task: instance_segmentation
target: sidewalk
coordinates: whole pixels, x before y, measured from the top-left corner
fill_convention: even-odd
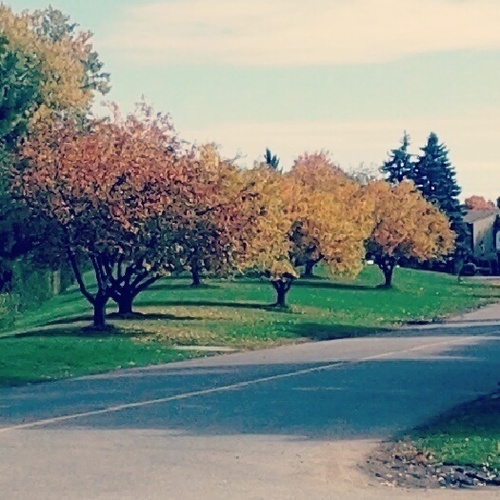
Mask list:
[[[448,318],[444,323],[471,323],[484,322],[489,324],[493,322],[500,323],[500,302],[496,302],[467,313],[463,313],[459,315]]]

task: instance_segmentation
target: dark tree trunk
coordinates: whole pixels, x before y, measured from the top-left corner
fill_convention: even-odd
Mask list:
[[[98,294],[95,299],[93,306],[94,310],[93,315],[93,327],[99,329],[104,329],[106,325],[106,306],[108,299],[106,296],[102,296]]]
[[[377,260],[377,264],[383,273],[385,281],[382,287],[387,288],[392,288],[392,281],[394,268],[396,264],[396,259],[393,257],[383,257]]]
[[[316,261],[312,260],[307,260],[305,264],[304,273],[303,272],[303,277],[307,278],[311,278],[314,277],[314,273],[313,272],[315,264],[316,266]]]
[[[191,271],[192,277],[192,281],[191,286],[194,287],[198,287],[202,284],[199,270],[197,267],[193,267]]]
[[[130,284],[130,282],[115,288],[111,293],[111,298],[118,306],[118,315],[125,317],[134,317],[141,314],[135,312],[133,309],[133,303],[138,294],[144,290],[159,279],[159,276],[154,276],[144,280],[144,277],[140,277]]]
[[[117,299],[118,307],[118,311],[119,315],[131,315],[133,314],[133,310],[132,305],[133,305],[134,295],[130,294],[122,294],[118,300]]]
[[[383,269],[384,276],[385,280],[384,286],[387,287],[391,287],[392,285],[393,267],[388,267]]]
[[[282,280],[272,281],[272,284],[276,291],[276,301],[273,305],[277,307],[286,307],[286,295],[290,289],[293,282],[291,278],[285,279],[287,280]]]
[[[286,307],[286,293],[282,287],[275,287],[277,294],[275,306],[280,307]]]

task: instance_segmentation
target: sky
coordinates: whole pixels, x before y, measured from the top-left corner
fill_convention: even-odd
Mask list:
[[[287,170],[299,154],[326,149],[343,169],[378,168],[387,157],[389,149],[397,148],[405,130],[411,135],[411,152],[418,153],[432,130],[447,147],[463,197],[477,194],[495,200],[500,194],[500,0],[98,0],[13,0],[4,2],[16,11],[54,6],[69,15],[73,21],[94,32],[93,45],[111,75],[112,91],[105,97],[129,112],[143,95],[158,111],[168,112],[182,138],[192,142],[215,141],[227,157],[242,156],[240,163],[252,166],[269,147]]]

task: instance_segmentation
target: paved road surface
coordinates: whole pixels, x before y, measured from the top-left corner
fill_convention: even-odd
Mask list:
[[[379,486],[355,467],[376,443],[455,405],[496,389],[500,380],[500,326],[494,325],[459,329],[438,329],[401,332],[399,336],[344,340],[284,347],[256,352],[232,354],[162,366],[0,391],[0,499],[278,499],[500,498],[496,491],[468,492],[434,491],[401,491]]]

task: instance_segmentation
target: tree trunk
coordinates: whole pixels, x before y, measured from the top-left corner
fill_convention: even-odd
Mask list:
[[[314,277],[313,269],[316,264],[317,263],[313,260],[307,260],[305,264],[305,267],[303,277],[307,278],[311,278]]]
[[[133,310],[132,308],[134,297],[132,294],[122,294],[117,302],[118,304],[118,311],[119,315],[123,315],[124,316],[133,314]]]
[[[201,281],[199,269],[196,267],[192,267],[191,273],[192,275],[192,281],[191,286],[193,287],[197,287],[201,286]]]
[[[277,294],[277,296],[276,301],[274,305],[277,307],[286,307],[286,294],[285,290],[282,287],[276,286],[275,287]]]
[[[97,329],[104,329],[106,325],[106,305],[109,298],[101,296],[98,294],[95,299],[93,306],[94,307],[93,320],[93,327]]]
[[[286,295],[290,289],[292,284],[292,280],[291,279],[284,281],[281,280],[273,281],[272,280],[272,284],[275,289],[277,294],[276,301],[273,305],[277,307],[286,307]]]
[[[385,281],[384,286],[388,288],[392,287],[392,284],[393,268],[394,270],[393,266],[390,266],[383,269],[383,270]]]
[[[384,275],[385,281],[382,287],[387,288],[393,287],[392,286],[393,271],[397,260],[393,257],[382,257],[377,263]]]

